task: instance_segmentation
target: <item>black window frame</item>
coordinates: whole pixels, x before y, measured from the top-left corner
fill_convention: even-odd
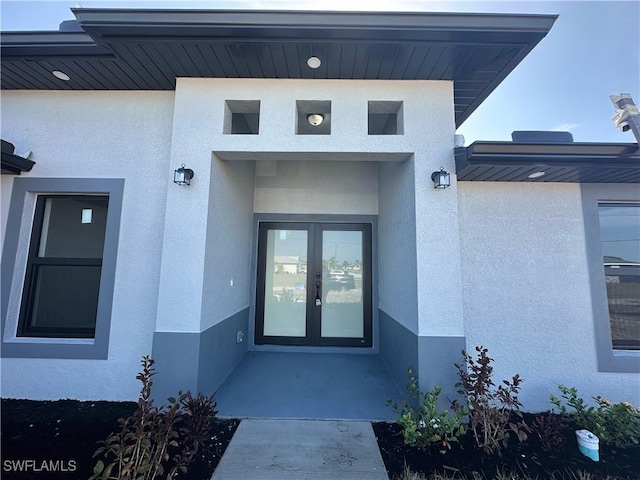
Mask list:
[[[256,302],[254,340],[256,345],[280,345],[322,347],[346,347],[369,348],[373,347],[373,274],[372,259],[373,255],[372,224],[365,222],[339,222],[323,221],[315,222],[293,221],[258,221],[258,236]],[[352,231],[362,232],[363,238],[362,252],[363,284],[363,337],[322,337],[320,311],[315,305],[315,280],[311,273],[307,276],[306,335],[302,337],[264,335],[265,282],[266,276],[266,259],[267,231],[276,229],[289,230],[300,230],[308,232],[307,248],[308,272],[322,272],[322,259],[315,247],[322,244],[322,235],[325,230]]]
[[[28,252],[27,262],[18,323],[17,337],[53,338],[72,338],[91,339],[95,338],[98,312],[98,307],[96,303],[96,316],[93,328],[38,327],[30,326],[29,321],[32,315],[39,268],[47,266],[94,267],[100,267],[101,275],[104,253],[104,239],[103,243],[103,252],[101,258],[42,257],[38,255],[43,227],[47,199],[53,198],[70,198],[75,199],[100,197],[107,199],[107,210],[109,206],[110,194],[77,194],[45,194],[37,195],[33,223]],[[100,287],[98,287],[98,296],[100,293]]]

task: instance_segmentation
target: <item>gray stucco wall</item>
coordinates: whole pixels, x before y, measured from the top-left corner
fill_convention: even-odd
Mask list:
[[[405,386],[408,380],[407,371],[410,367],[417,375],[419,362],[418,349],[418,340],[417,335],[409,330],[396,320],[382,310],[379,310],[380,332],[380,356],[383,362],[389,371],[393,379],[401,392],[405,393]]]
[[[153,396],[159,402],[164,402],[168,397],[177,395],[179,390],[195,393],[200,392],[209,395],[214,394],[242,358],[247,350],[246,338],[241,342],[237,342],[236,331],[246,331],[248,320],[248,308],[206,329],[203,333],[154,332],[153,349],[153,356],[157,373],[154,377]]]

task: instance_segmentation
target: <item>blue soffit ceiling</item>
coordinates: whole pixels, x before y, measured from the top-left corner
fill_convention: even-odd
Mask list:
[[[455,117],[458,127],[548,33],[557,15],[409,13],[213,10],[159,10],[77,8],[72,10],[78,23],[65,22],[64,31],[34,32],[1,32],[1,89],[80,90],[173,90],[176,77],[231,78],[446,80],[454,82]],[[323,63],[315,70],[307,67],[307,58],[317,56]],[[64,81],[52,76],[56,70],[69,76],[70,80]]]

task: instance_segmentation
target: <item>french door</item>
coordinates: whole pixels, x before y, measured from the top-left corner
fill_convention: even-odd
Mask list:
[[[371,270],[371,224],[279,222],[281,223],[259,223],[258,264],[255,340],[257,344],[340,346],[355,346],[370,347],[372,343]]]

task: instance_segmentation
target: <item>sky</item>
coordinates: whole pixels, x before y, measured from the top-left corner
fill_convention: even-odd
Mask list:
[[[503,13],[539,13],[560,15],[551,31],[494,91],[456,132],[464,136],[466,146],[477,140],[509,141],[513,130],[542,130],[571,131],[576,142],[635,142],[634,134],[617,130],[611,118],[616,113],[608,96],[628,92],[640,106],[640,0],[616,1],[476,1],[456,0],[442,1],[420,0],[238,0],[161,1],[149,0],[127,1],[54,1],[0,0],[1,31],[56,30],[62,21],[75,18],[69,9],[77,6],[108,8],[174,8],[219,9],[395,11]]]

